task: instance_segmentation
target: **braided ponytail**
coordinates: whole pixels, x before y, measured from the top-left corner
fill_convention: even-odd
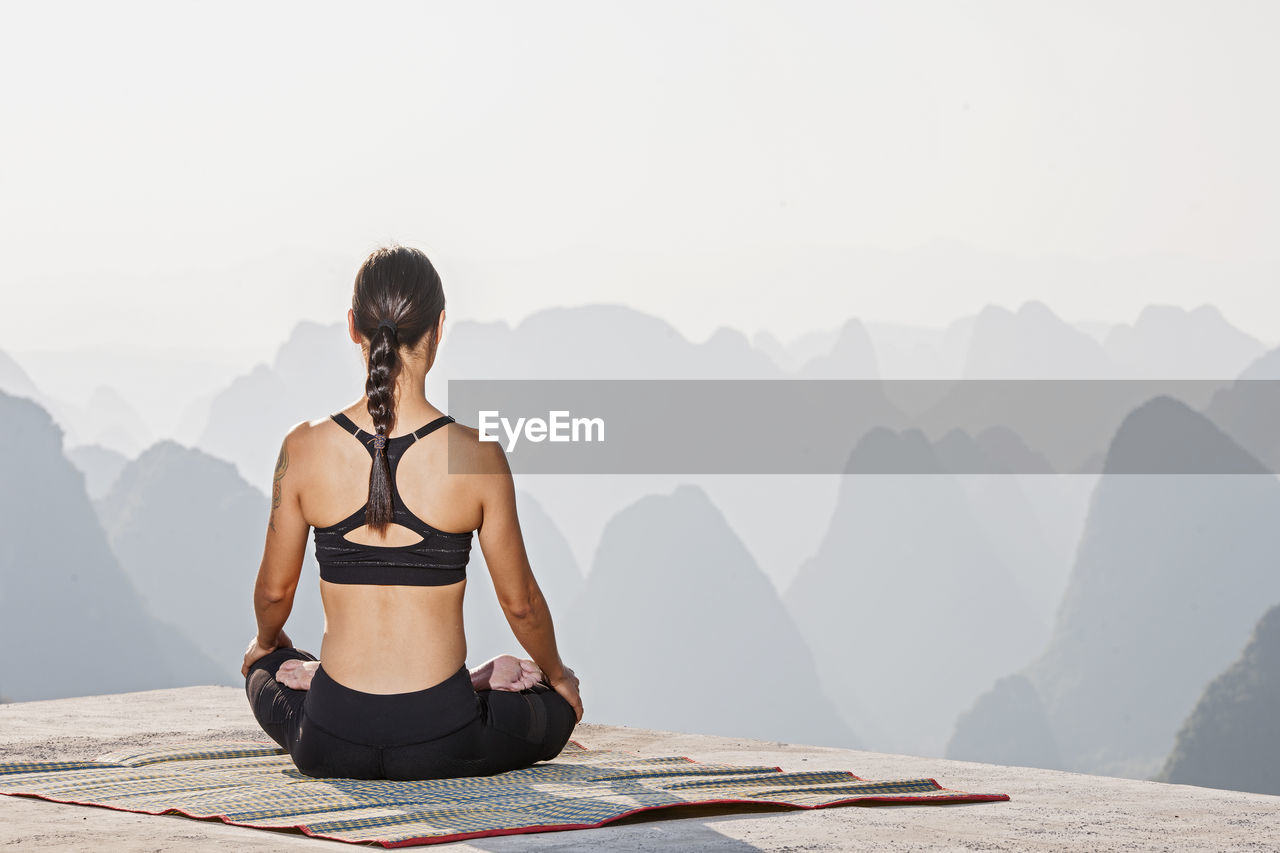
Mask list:
[[[393,520],[391,472],[385,449],[387,437],[396,424],[396,381],[401,369],[400,347],[416,348],[424,335],[434,335],[437,321],[445,305],[443,290],[438,274],[423,252],[408,247],[394,246],[377,250],[368,257],[357,273],[352,305],[357,327],[368,340],[366,394],[368,411],[375,427],[375,452],[369,480],[369,496],[365,517],[366,526],[381,533]]]
[[[385,450],[385,441],[395,422],[395,381],[400,369],[400,362],[396,330],[388,324],[381,324],[371,339],[368,360],[368,376],[366,382],[367,407],[375,428],[375,454],[370,473],[369,500],[366,511],[366,525],[381,532],[392,520],[391,473]]]

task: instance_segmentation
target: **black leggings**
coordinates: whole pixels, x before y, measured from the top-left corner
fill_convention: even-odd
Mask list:
[[[565,746],[576,724],[576,715],[569,703],[544,681],[523,691],[474,690],[466,666],[441,683],[422,690],[396,694],[374,694],[350,689],[333,680],[320,666],[308,690],[295,690],[276,681],[275,672],[284,660],[318,660],[310,653],[292,648],[279,648],[253,664],[246,679],[246,690],[252,710],[263,730],[289,752],[298,771],[311,777],[407,780],[489,775],[521,768],[556,757]]]

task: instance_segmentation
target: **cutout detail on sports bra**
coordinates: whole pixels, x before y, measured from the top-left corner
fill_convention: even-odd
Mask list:
[[[391,522],[385,529],[385,534],[377,534],[366,524],[345,533],[342,538],[349,542],[356,544],[380,547],[408,547],[424,541],[425,537],[408,527]]]

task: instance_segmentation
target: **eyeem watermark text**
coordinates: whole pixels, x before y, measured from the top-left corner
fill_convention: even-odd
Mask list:
[[[568,410],[553,410],[548,413],[548,419],[518,417],[513,424],[508,418],[501,417],[498,410],[482,410],[478,412],[479,428],[479,440],[500,442],[503,438],[497,432],[499,426],[506,436],[505,450],[511,452],[521,437],[532,442],[541,442],[545,440],[553,442],[604,442],[604,423],[603,418],[571,417]]]

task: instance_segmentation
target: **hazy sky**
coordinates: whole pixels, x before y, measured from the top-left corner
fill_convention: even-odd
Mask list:
[[[1040,298],[1068,320],[1132,321],[1144,303],[1217,304],[1229,320],[1271,344],[1280,339],[1280,169],[1277,165],[1280,5],[1264,2],[800,2],[192,3],[9,3],[0,11],[0,252],[0,348],[16,352],[83,345],[174,346],[257,357],[271,353],[298,319],[340,319],[355,269],[371,247],[395,239],[425,248],[443,274],[452,317],[517,320],[543,306],[616,301],[661,315],[696,340],[723,324],[787,336],[837,325],[846,317],[939,326],[988,302],[1009,306]]]

